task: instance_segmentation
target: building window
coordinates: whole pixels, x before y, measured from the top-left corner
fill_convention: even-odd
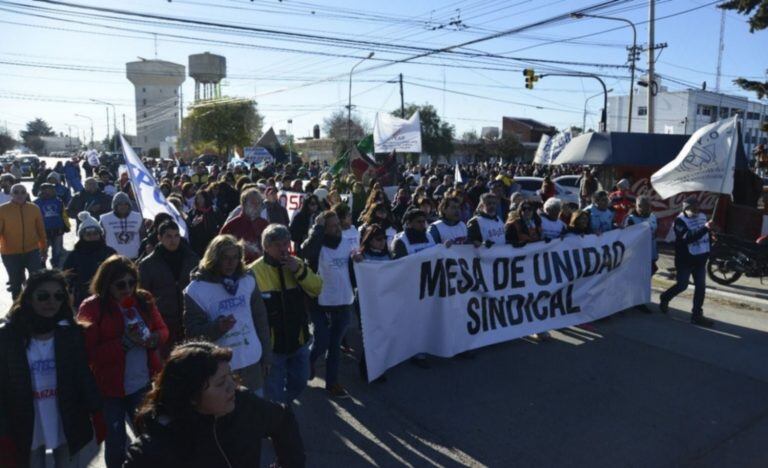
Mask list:
[[[177,95],[178,94],[178,90],[174,89],[174,95]]]
[[[145,97],[142,101],[142,105],[145,106],[147,105],[147,101]]]
[[[741,109],[732,108],[730,112],[730,115],[731,117],[736,115],[738,114],[742,114],[743,116],[743,111],[739,110]]]
[[[710,116],[712,113],[712,108],[711,106],[703,105],[699,105],[698,108],[697,114],[704,116]]]
[[[143,118],[146,118],[147,116],[146,112],[143,112]]]
[[[646,116],[647,114],[647,107],[645,106],[639,106],[638,109],[638,116]]]
[[[144,88],[146,87],[142,88],[142,92],[146,93],[144,92],[146,92],[146,88]]]
[[[720,118],[725,118],[729,117],[730,111],[730,109],[726,107],[721,107],[720,110],[719,114]]]

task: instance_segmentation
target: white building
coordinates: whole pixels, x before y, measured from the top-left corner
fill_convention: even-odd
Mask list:
[[[748,157],[759,143],[768,143],[768,133],[761,131],[762,122],[768,123],[768,105],[753,101],[745,97],[729,95],[698,89],[692,89],[677,91],[670,91],[662,85],[655,98],[655,121],[654,129],[656,133],[681,134],[691,134],[701,127],[713,122],[739,113],[741,117],[744,147]],[[629,96],[609,96],[607,118],[609,131],[626,132],[628,120],[627,115]],[[632,113],[632,133],[646,133],[647,117],[647,88],[640,87],[635,90]]]
[[[127,77],[135,86],[136,119],[137,125],[137,140],[134,144],[145,152],[151,149],[160,147],[161,143],[165,142],[167,137],[177,137],[179,131],[180,87],[185,79],[185,66],[161,60],[143,60],[126,64]]]

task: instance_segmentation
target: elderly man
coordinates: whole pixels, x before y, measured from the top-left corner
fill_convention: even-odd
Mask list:
[[[14,299],[18,296],[25,278],[25,269],[31,273],[42,268],[46,258],[47,252],[46,232],[42,215],[38,206],[28,201],[28,193],[23,184],[17,184],[11,187],[11,201],[0,205],[0,253],[9,278],[11,294]]]
[[[77,215],[82,211],[88,211],[93,217],[98,219],[101,215],[110,211],[111,203],[111,197],[100,191],[97,179],[90,177],[85,180],[84,185],[84,190],[74,196],[67,206],[67,213],[71,219],[77,219]],[[78,218],[78,227],[80,222]]]
[[[262,256],[261,235],[269,223],[261,217],[263,199],[261,194],[256,188],[246,189],[241,195],[240,200],[242,208],[242,212],[230,220],[225,223],[220,232],[222,234],[229,234],[244,242],[245,250],[246,263],[250,263]]]
[[[306,386],[309,375],[309,363],[311,338],[308,318],[309,314],[306,297],[316,298],[322,290],[322,280],[304,261],[291,255],[291,234],[286,226],[279,224],[270,224],[262,233],[262,244],[265,254],[251,265],[264,301],[267,311],[273,350],[272,363],[266,379],[265,389],[267,398],[278,402],[287,403],[293,401]]]

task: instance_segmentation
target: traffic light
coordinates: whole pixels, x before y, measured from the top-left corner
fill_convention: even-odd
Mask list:
[[[528,68],[523,70],[523,75],[525,76],[525,80],[526,82],[525,87],[528,89],[533,89],[534,85],[534,82],[538,81],[539,77],[538,78],[535,74],[534,69]]]

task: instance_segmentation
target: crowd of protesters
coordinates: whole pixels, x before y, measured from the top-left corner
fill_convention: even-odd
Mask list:
[[[260,456],[260,439],[270,437],[280,467],[304,466],[304,450],[291,407],[321,367],[329,398],[350,398],[338,372],[346,335],[358,312],[353,261],[393,261],[439,245],[469,244],[479,248],[508,244],[516,247],[571,236],[595,234],[647,222],[655,234],[657,224],[647,197],[634,197],[628,179],[619,180],[611,193],[601,190],[592,171],[569,166],[558,170],[581,175],[577,203],[557,199],[551,174],[531,165],[470,165],[460,168],[462,183],[455,181],[455,166],[402,165],[397,173],[398,187],[391,201],[380,181],[331,174],[328,166],[317,163],[269,165],[259,168],[148,163],[160,190],[186,221],[186,235],[169,214],[143,219],[128,179],[114,167],[100,167],[91,160],[83,182],[74,159],[59,169],[40,169],[33,188],[34,201],[11,173],[0,176],[0,242],[14,305],[0,327],[0,466],[42,466],[45,448],[53,450],[57,467],[82,466],[77,453],[93,438],[104,442],[107,467],[194,466],[255,466]],[[693,274],[697,285],[693,322],[711,326],[702,314],[701,257],[709,248],[707,233],[712,228],[691,200],[674,225],[683,268],[677,267],[680,284]],[[524,196],[514,178],[525,174],[546,176],[536,196]],[[292,218],[277,196],[282,189],[304,193],[303,202]],[[65,252],[61,237],[74,228],[78,238],[73,251]],[[680,289],[679,284],[662,296],[661,312]],[[412,363],[428,370],[427,355],[414,356]],[[360,376],[367,381],[364,356],[360,356]],[[139,437],[131,446],[125,424]],[[649,262],[655,263],[658,253],[655,244]]]

